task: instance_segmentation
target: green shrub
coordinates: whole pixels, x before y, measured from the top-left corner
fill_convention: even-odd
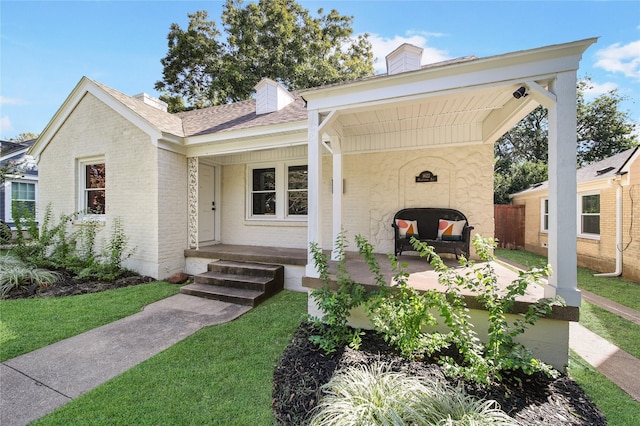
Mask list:
[[[389,256],[394,274],[394,285],[388,286],[380,273],[380,268],[373,254],[373,248],[362,236],[355,236],[359,253],[363,256],[378,285],[377,291],[367,294],[362,286],[351,279],[346,269],[345,238],[343,232],[338,238],[336,245],[340,259],[336,267],[337,288],[331,288],[327,256],[315,245],[311,246],[316,267],[324,284],[322,288],[313,291],[311,295],[324,315],[321,319],[313,318],[319,332],[309,339],[329,354],[345,343],[357,348],[360,341],[360,330],[353,330],[347,325],[351,310],[363,304],[374,327],[388,343],[405,357],[414,359],[439,353],[438,360],[448,374],[483,383],[490,383],[500,379],[505,371],[521,371],[527,374],[542,372],[554,377],[557,372],[533,356],[530,350],[514,340],[540,318],[551,312],[552,306],[563,304],[561,298],[543,299],[531,305],[525,314],[510,323],[507,319],[507,315],[515,303],[516,297],[524,295],[528,286],[533,283],[541,283],[541,278],[549,273],[548,268],[521,272],[518,278],[504,289],[498,286],[498,277],[492,265],[494,241],[477,236],[472,240],[476,251],[483,262],[483,266],[477,266],[463,257],[460,261],[464,272],[447,266],[431,247],[413,238],[412,244],[422,257],[429,259],[438,276],[439,283],[446,287],[446,291],[418,291],[407,284],[408,274],[394,256]],[[478,337],[470,318],[463,291],[471,291],[487,311],[489,319],[488,342],[484,345]],[[434,331],[437,325],[446,326],[446,332]]]
[[[36,288],[47,286],[52,284],[60,279],[60,275],[51,271],[26,266],[25,264],[15,257],[8,255],[0,255],[0,296],[4,297],[12,290],[19,287],[29,288],[31,292],[35,292]]]
[[[41,268],[70,270],[79,278],[84,279],[115,280],[127,272],[123,267],[123,262],[133,254],[133,250],[127,250],[128,241],[121,218],[117,217],[113,219],[111,234],[108,241],[104,242],[102,250],[98,253],[96,239],[101,223],[88,217],[78,223],[74,232],[68,231],[68,225],[74,222],[79,216],[79,212],[68,215],[61,214],[57,223],[53,223],[53,217],[50,204],[45,209],[42,222],[39,229],[34,215],[29,211],[17,209],[16,224],[18,235],[14,252],[20,259],[29,264]]]
[[[466,394],[462,387],[454,388],[446,384],[418,376],[411,376],[398,372],[392,372],[387,365],[378,363],[373,365],[351,367],[337,373],[322,389],[325,394],[312,414],[310,425],[318,426],[351,425],[517,425],[515,421],[499,409],[495,401],[483,401]]]
[[[315,325],[314,329],[319,332],[310,337],[310,341],[327,353],[332,353],[338,348],[347,344],[354,348],[359,348],[361,336],[360,330],[355,330],[348,326],[348,319],[351,310],[364,302],[366,293],[363,286],[354,282],[346,269],[346,257],[345,252],[346,242],[343,232],[337,238],[336,243],[339,259],[336,268],[336,275],[339,287],[334,291],[330,286],[331,280],[329,272],[329,259],[315,242],[310,245],[313,258],[323,284],[321,288],[313,290],[310,295],[324,314],[322,318],[310,318],[311,322]]]

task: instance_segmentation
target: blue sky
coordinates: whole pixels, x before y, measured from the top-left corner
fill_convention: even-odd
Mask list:
[[[171,24],[176,23],[186,29],[189,14],[199,10],[209,10],[209,17],[219,22],[224,1],[155,0],[127,1],[29,1],[0,0],[0,139],[8,139],[25,132],[40,133],[81,78],[87,76],[129,95],[145,92],[157,96],[152,86],[161,78],[162,67],[160,61],[167,53],[167,35]],[[601,37],[584,55],[578,77],[591,76],[595,86],[590,97],[616,87],[628,99],[621,108],[629,112],[633,120],[640,123],[640,1],[324,1],[298,1],[314,14],[318,8],[337,9],[340,14],[354,16],[353,27],[356,33],[369,33],[379,65],[384,65],[384,56],[405,41],[424,47],[423,63],[469,55],[483,57],[595,37]]]

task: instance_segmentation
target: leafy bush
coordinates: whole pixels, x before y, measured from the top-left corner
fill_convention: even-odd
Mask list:
[[[61,277],[57,273],[43,269],[29,267],[15,257],[8,255],[2,255],[0,258],[0,296],[4,297],[12,290],[19,287],[24,287],[29,288],[32,293],[39,287],[44,287],[54,283]]]
[[[337,238],[336,249],[340,258],[337,264],[336,273],[339,287],[335,290],[330,287],[331,279],[329,273],[328,258],[316,243],[311,243],[311,250],[314,262],[324,285],[320,288],[312,291],[311,296],[316,302],[324,314],[322,318],[309,318],[319,333],[310,337],[310,341],[327,353],[332,353],[339,347],[348,344],[354,348],[358,348],[360,343],[360,330],[355,330],[348,326],[348,320],[351,310],[363,303],[365,296],[365,291],[363,286],[353,282],[346,269],[346,258],[345,251],[346,243],[343,232]]]
[[[376,331],[405,357],[414,359],[440,352],[439,361],[449,375],[486,383],[501,379],[504,371],[522,370],[526,375],[540,371],[552,376],[558,374],[551,367],[534,358],[531,351],[514,340],[540,318],[551,312],[552,306],[563,304],[561,298],[543,299],[531,305],[526,313],[511,323],[507,319],[507,314],[515,303],[516,297],[524,295],[528,286],[533,283],[540,283],[542,276],[548,274],[548,267],[520,273],[519,278],[503,289],[498,286],[498,277],[492,265],[494,242],[476,235],[472,242],[484,264],[479,267],[463,258],[459,262],[468,267],[461,272],[446,265],[430,246],[415,239],[411,242],[421,256],[431,260],[431,264],[438,274],[439,283],[446,287],[446,291],[418,291],[407,284],[408,274],[394,256],[389,256],[394,274],[394,285],[387,286],[374,256],[372,246],[361,236],[356,237],[359,253],[363,255],[378,285],[377,292],[367,294],[362,286],[353,282],[346,270],[344,249],[347,245],[343,233],[337,241],[340,258],[336,270],[338,289],[330,287],[328,260],[317,246],[312,246],[315,264],[325,285],[310,293],[325,316],[314,320],[322,332],[310,339],[327,353],[347,343],[357,347],[360,331],[348,328],[348,319],[352,309],[363,304]],[[489,318],[488,342],[484,345],[478,337],[470,318],[463,291],[471,291],[487,311]],[[435,331],[434,326],[445,325],[447,332]]]
[[[310,425],[319,426],[346,425],[414,425],[518,425],[515,421],[499,409],[496,402],[491,400],[485,401],[477,399],[467,394],[462,387],[454,388],[444,383],[417,376],[391,371],[386,364],[378,364],[352,367],[339,372],[322,388],[325,394],[320,400],[310,421]]]
[[[102,244],[103,248],[98,254],[96,250],[97,244],[96,239],[101,222],[85,217],[82,222],[78,224],[75,231],[71,232],[67,229],[69,224],[73,223],[80,215],[79,211],[70,215],[64,214],[60,215],[58,222],[54,224],[50,204],[45,209],[41,226],[39,228],[34,215],[28,211],[19,211],[16,215],[17,238],[14,253],[23,261],[41,268],[54,269],[64,269],[74,272],[78,278],[89,279],[113,280],[123,275],[126,271],[123,267],[123,262],[133,254],[133,250],[127,251],[128,238],[125,233],[121,218],[114,218],[110,238]]]

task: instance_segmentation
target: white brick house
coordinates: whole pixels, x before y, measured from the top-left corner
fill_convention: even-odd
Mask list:
[[[483,58],[468,57],[420,67],[421,49],[403,44],[387,58],[389,74],[291,93],[274,81],[265,78],[256,87],[256,99],[178,114],[168,114],[161,103],[145,95],[132,97],[83,77],[42,133],[30,152],[38,162],[40,176],[39,210],[50,204],[55,215],[91,209],[94,217],[105,222],[106,234],[114,217],[120,217],[136,251],[127,266],[159,279],[185,269],[185,250],[215,243],[307,249],[312,241],[328,249],[340,229],[364,235],[383,253],[393,250],[391,220],[395,212],[408,206],[450,207],[464,212],[479,235],[493,235],[493,142],[541,103],[549,109],[550,137],[550,199],[575,192],[575,173],[558,166],[575,156],[575,108],[576,74],[582,54],[596,39],[590,39]],[[575,259],[575,203],[555,203],[550,215],[549,258],[555,273],[547,292],[560,294],[573,306],[578,306],[581,298],[576,286],[575,268],[565,267],[566,259]],[[437,183],[416,183],[415,177],[426,169],[438,176]],[[309,261],[304,274],[316,277],[314,265]],[[519,88],[524,95],[515,98]]]
[[[301,289],[301,281],[311,282],[318,277],[308,245],[315,243],[328,250],[341,230],[365,236],[381,254],[393,251],[392,218],[397,211],[410,207],[438,207],[462,210],[478,235],[493,236],[493,145],[497,139],[539,105],[547,107],[549,116],[548,257],[554,274],[541,292],[546,297],[563,296],[574,316],[545,319],[528,338],[544,360],[561,369],[568,359],[568,320],[574,320],[581,300],[576,273],[576,169],[562,166],[576,162],[576,75],[582,55],[596,38],[482,58],[468,57],[420,67],[421,49],[405,44],[387,56],[388,74],[291,93],[276,82],[265,78],[256,87],[255,99],[177,114],[168,114],[163,103],[144,94],[131,97],[83,76],[30,150],[38,163],[40,181],[39,212],[51,205],[54,215],[82,211],[105,224],[101,236],[107,236],[114,219],[120,217],[135,252],[125,266],[160,279],[181,271],[201,273],[207,267],[189,255],[217,244],[244,253],[260,248],[262,254],[294,249],[303,253],[300,262],[285,266],[285,287]],[[438,177],[437,182],[417,182],[416,177],[426,171]]]

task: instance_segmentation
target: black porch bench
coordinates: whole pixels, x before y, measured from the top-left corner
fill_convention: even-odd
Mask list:
[[[434,247],[436,253],[451,253],[457,257],[462,254],[468,259],[471,236],[471,232],[475,227],[470,226],[465,215],[458,210],[445,208],[407,208],[396,212],[392,225],[395,237],[395,255],[400,256],[404,250],[415,251],[410,242],[411,237],[415,236],[422,242]],[[458,222],[451,225],[459,231],[459,235],[454,232],[451,236],[451,228],[447,230],[445,235],[439,236],[440,219],[451,222]],[[406,235],[401,234],[408,229],[397,224],[405,220],[404,224],[417,225],[417,236],[414,227],[408,228],[412,231]],[[413,220],[417,223],[405,222]]]

